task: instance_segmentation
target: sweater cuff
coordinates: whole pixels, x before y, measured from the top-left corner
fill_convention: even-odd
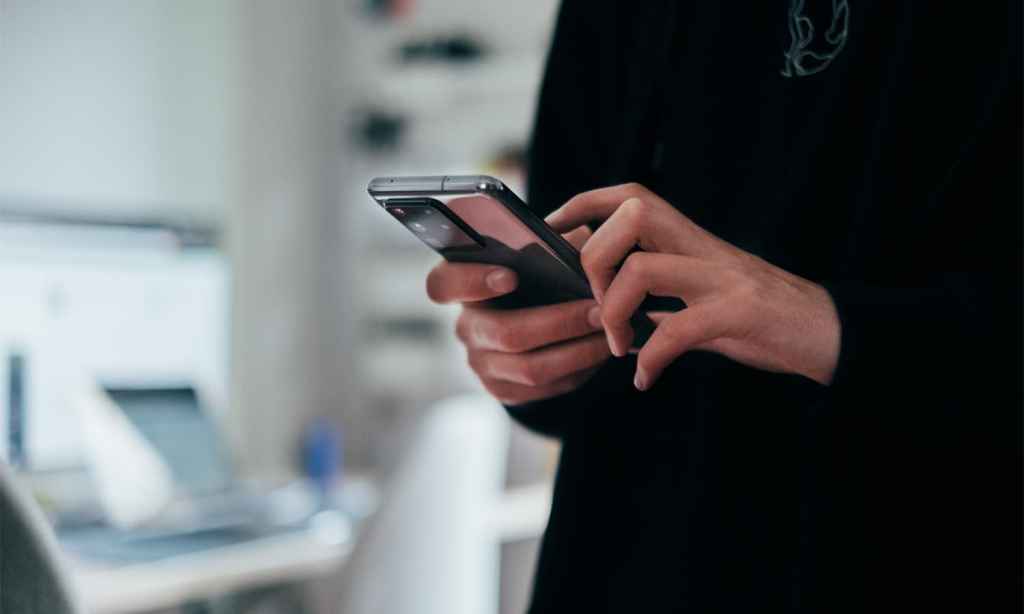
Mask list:
[[[840,344],[838,358],[829,387],[833,390],[842,390],[848,387],[851,381],[856,381],[855,365],[859,362],[859,357],[863,353],[861,335],[862,324],[857,316],[857,306],[851,294],[855,294],[841,283],[835,282],[827,282],[821,284],[829,293],[836,309],[840,326]]]

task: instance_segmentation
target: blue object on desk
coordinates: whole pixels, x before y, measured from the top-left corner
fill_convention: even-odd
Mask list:
[[[302,444],[302,461],[304,474],[318,486],[321,501],[321,508],[325,507],[332,488],[341,471],[342,450],[340,433],[330,420],[322,417],[314,420],[305,431]]]

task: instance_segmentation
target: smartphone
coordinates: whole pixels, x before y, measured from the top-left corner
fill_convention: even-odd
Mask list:
[[[501,265],[517,272],[518,288],[510,294],[488,301],[497,308],[522,308],[592,298],[589,283],[581,265],[578,251],[538,216],[500,180],[484,175],[458,176],[379,177],[371,180],[368,186],[369,195],[390,215],[436,252],[448,261]],[[639,310],[631,320],[634,331],[634,346],[643,345],[654,330],[654,323]]]

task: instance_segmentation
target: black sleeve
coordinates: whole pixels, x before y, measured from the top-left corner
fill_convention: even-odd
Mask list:
[[[1017,431],[1021,390],[1022,234],[1021,82],[1019,56],[1008,62],[1003,83],[995,88],[977,136],[951,168],[933,203],[918,208],[919,241],[908,238],[914,253],[905,254],[905,261],[921,260],[918,270],[931,269],[934,273],[897,286],[884,286],[850,278],[823,282],[833,298],[842,324],[840,356],[829,393],[852,402],[851,411],[868,416],[880,397],[898,402],[903,411],[881,418],[902,433],[917,432],[915,436],[958,437],[970,430],[990,435],[1005,429],[1007,436]]]
[[[529,152],[527,203],[542,217],[578,193],[599,186],[602,173],[598,142],[601,132],[598,128],[598,107],[595,102],[600,79],[602,2],[592,6],[581,0],[564,0],[560,9],[541,87],[532,139]],[[574,393],[525,405],[508,408],[510,415],[530,429],[559,438],[564,431],[567,414],[582,405],[582,396],[589,394],[588,385]]]
[[[1020,603],[1021,498],[1022,300],[1021,87],[1019,62],[1011,62],[1013,75],[991,114],[989,125],[953,167],[942,187],[942,202],[915,207],[922,236],[914,252],[891,262],[897,268],[916,258],[924,262],[914,268],[933,271],[929,275],[891,276],[904,281],[884,284],[864,279],[837,279],[824,282],[837,308],[842,325],[840,358],[831,385],[823,391],[831,400],[820,423],[828,426],[816,436],[832,453],[830,464],[821,463],[819,488],[830,493],[832,512],[822,514],[842,538],[828,547],[852,553],[844,577],[855,577],[884,563],[901,586],[950,586],[949,595],[980,595],[990,603]]]

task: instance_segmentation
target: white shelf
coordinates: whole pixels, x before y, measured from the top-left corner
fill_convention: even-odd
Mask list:
[[[441,63],[400,65],[389,62],[379,65],[367,93],[367,98],[420,117],[459,116],[461,110],[505,100],[529,102],[535,96],[543,66],[544,57],[540,53],[520,56],[490,59],[463,64]]]

